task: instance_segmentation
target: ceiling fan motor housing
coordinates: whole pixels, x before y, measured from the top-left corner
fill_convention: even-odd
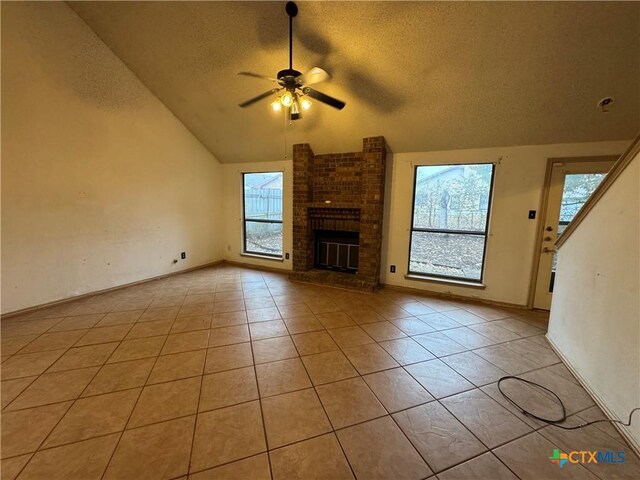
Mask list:
[[[282,81],[284,87],[288,89],[295,88],[302,86],[296,79],[302,75],[302,73],[296,70],[292,69],[286,69],[278,72],[277,76],[278,80]]]
[[[290,17],[294,17],[296,16],[298,12],[298,8],[296,4],[294,2],[290,1],[286,4],[285,8],[286,12]]]

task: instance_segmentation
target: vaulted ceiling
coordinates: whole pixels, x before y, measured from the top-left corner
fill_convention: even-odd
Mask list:
[[[362,136],[384,135],[393,152],[425,151],[515,145],[629,139],[640,129],[640,3],[582,2],[299,2],[299,13],[294,22],[294,68],[303,71],[318,65],[331,73],[333,78],[316,88],[348,103],[342,112],[316,102],[304,118],[287,127],[283,113],[272,113],[268,99],[242,110],[237,104],[273,87],[268,81],[238,76],[239,71],[251,71],[271,76],[288,66],[288,21],[283,2],[71,2],[70,6],[184,124],[222,163],[281,160],[294,143],[310,143],[316,152],[360,150]],[[604,96],[615,96],[616,104],[605,114],[595,104]]]

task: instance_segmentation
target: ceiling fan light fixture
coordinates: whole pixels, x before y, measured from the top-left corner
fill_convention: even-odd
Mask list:
[[[282,109],[282,105],[279,98],[277,99],[271,103],[271,108],[276,112],[280,112]]]
[[[289,92],[287,92],[281,96],[280,99],[281,104],[286,107],[290,107],[294,102],[294,100],[293,95]]]
[[[306,97],[302,97],[300,100],[300,105],[302,109],[303,110],[307,110],[311,107],[312,103],[310,99]]]
[[[290,108],[290,116],[291,120],[297,120],[302,117],[301,116],[299,101],[296,95]]]

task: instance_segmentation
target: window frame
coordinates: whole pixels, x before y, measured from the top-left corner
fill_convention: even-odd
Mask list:
[[[412,204],[409,234],[409,245],[407,267],[407,276],[412,277],[418,277],[422,279],[430,279],[463,284],[470,284],[483,285],[484,280],[490,221],[493,201],[496,167],[496,162],[480,162],[478,163],[460,163],[426,164],[414,165]],[[415,208],[418,167],[431,167],[444,166],[448,167],[461,166],[468,166],[470,165],[491,165],[491,177],[489,189],[486,220],[483,232],[463,230],[446,230],[440,229],[415,227]],[[414,232],[433,233],[440,233],[462,235],[471,235],[484,236],[484,243],[482,261],[480,275],[479,279],[466,277],[462,277],[432,273],[417,272],[411,270],[411,255]]]
[[[271,171],[253,171],[241,172],[242,209],[242,238],[243,248],[242,253],[245,255],[262,257],[266,257],[279,260],[283,259],[284,253],[284,228],[282,228],[283,243],[281,252],[279,255],[247,250],[247,232],[246,228],[247,222],[277,224],[283,225],[284,215],[284,195],[285,193],[284,170],[273,170]],[[282,176],[282,204],[281,208],[282,212],[282,220],[255,219],[247,219],[246,215],[245,192],[245,175],[260,174],[272,174],[275,173],[280,173]]]

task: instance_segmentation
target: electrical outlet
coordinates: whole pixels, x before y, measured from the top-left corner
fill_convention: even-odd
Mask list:
[[[186,252],[181,252],[181,259],[186,259]]]
[[[530,210],[528,214],[528,219],[535,219],[536,217],[536,211],[534,210]]]
[[[390,268],[390,272],[392,273],[396,273],[396,267],[395,265],[391,265]]]
[[[285,253],[285,258],[287,261],[290,257],[289,258],[289,253]]]

